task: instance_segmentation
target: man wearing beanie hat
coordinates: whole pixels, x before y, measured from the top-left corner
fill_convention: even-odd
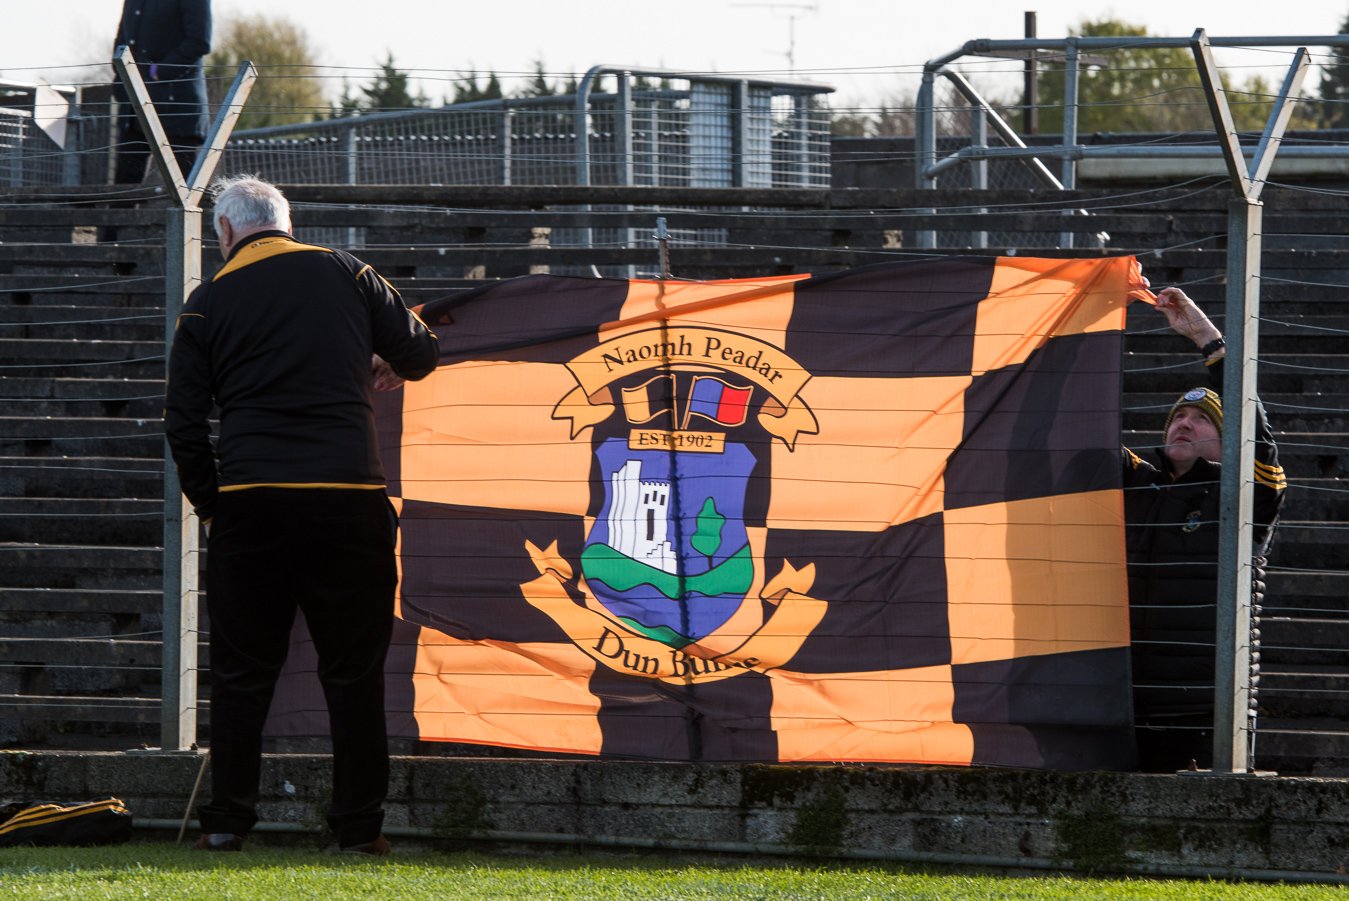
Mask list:
[[[1141,770],[1166,773],[1187,768],[1192,760],[1203,769],[1211,766],[1214,699],[1217,572],[1221,462],[1223,341],[1219,330],[1184,292],[1174,287],[1158,291],[1156,305],[1176,333],[1192,340],[1203,356],[1210,386],[1196,386],[1184,392],[1172,405],[1163,427],[1163,444],[1150,462],[1127,448],[1124,452],[1125,517],[1129,575],[1135,722]],[[1255,555],[1266,554],[1287,485],[1262,404],[1256,403],[1254,482]]]

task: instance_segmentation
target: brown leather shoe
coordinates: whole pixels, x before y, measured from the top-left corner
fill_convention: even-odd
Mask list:
[[[217,852],[241,852],[245,837],[228,833],[204,833],[196,843],[192,846],[192,850],[197,850]]]
[[[340,853],[376,857],[388,856],[391,852],[391,846],[387,839],[381,834],[371,841],[362,844],[340,847]]]

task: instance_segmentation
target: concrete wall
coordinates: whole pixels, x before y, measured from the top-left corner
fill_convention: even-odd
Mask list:
[[[1070,774],[972,768],[736,765],[461,758],[396,757],[385,829],[395,840],[458,846],[464,843],[559,844],[949,863],[1014,868],[1341,881],[1349,856],[1349,780],[1300,777],[1216,777],[1204,775]],[[0,799],[79,800],[114,795],[124,799],[145,829],[178,830],[203,761],[197,754],[44,752],[0,751]],[[278,753],[265,758],[258,842],[269,833],[320,833],[328,791],[329,757]]]

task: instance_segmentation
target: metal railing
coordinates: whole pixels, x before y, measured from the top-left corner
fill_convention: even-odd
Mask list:
[[[1078,137],[1080,77],[1085,55],[1117,50],[1190,49],[1192,37],[1125,36],[1003,40],[977,39],[926,63],[917,97],[915,188],[935,188],[940,178],[961,166],[992,162],[1020,161],[1040,186],[1060,191],[1077,188],[1077,163],[1089,158],[1158,159],[1208,159],[1221,162],[1224,153],[1218,142],[1205,146],[1153,144],[1111,145],[1082,144]],[[1063,125],[1059,143],[1030,146],[951,65],[964,57],[1034,58],[1043,53],[1064,65]],[[1349,48],[1349,35],[1297,36],[1208,37],[1211,47],[1240,48],[1289,48],[1312,47]],[[984,139],[983,123],[971,128],[967,137],[943,122],[941,113],[950,114],[957,106],[952,102],[939,103],[936,89],[939,78],[948,81],[973,116],[995,130],[999,144]],[[1282,146],[1279,157],[1349,157],[1349,146],[1321,145],[1313,147]],[[1045,160],[1059,161],[1059,174],[1052,173]],[[958,147],[939,156],[939,143]],[[1092,56],[1089,64],[1101,64],[1101,60]]]
[[[80,145],[79,89],[0,80],[0,187],[73,184],[78,182],[80,157],[76,151]]]
[[[834,89],[824,85],[693,74],[669,70],[596,66],[587,72],[574,95],[478,101],[435,108],[363,114],[316,122],[240,131],[230,143],[224,162],[226,170],[251,171],[285,183],[390,184],[570,184],[785,188],[829,186],[829,110],[819,99]]]
[[[539,185],[548,184],[782,188],[827,187],[830,182],[830,113],[824,99],[834,88],[819,84],[653,69],[595,66],[585,74],[576,94],[491,100],[429,108],[370,113],[238,132],[228,146],[221,171],[250,171],[282,183]],[[0,187],[105,183],[113,144],[111,122],[116,114],[104,85],[64,88],[0,81]]]

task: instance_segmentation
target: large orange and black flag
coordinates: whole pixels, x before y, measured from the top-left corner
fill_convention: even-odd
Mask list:
[[[399,626],[388,669],[391,732],[404,737],[615,757],[674,760],[935,762],[1083,769],[1130,766],[1132,750],[1120,461],[1120,362],[1125,303],[1144,289],[1133,258],[1070,260],[984,257],[887,264],[821,276],[683,283],[528,276],[425,305],[422,314],[442,338],[441,367],[386,399],[379,413],[383,459],[401,519]],[[323,709],[282,693],[272,723],[280,731],[303,731],[304,710]]]

